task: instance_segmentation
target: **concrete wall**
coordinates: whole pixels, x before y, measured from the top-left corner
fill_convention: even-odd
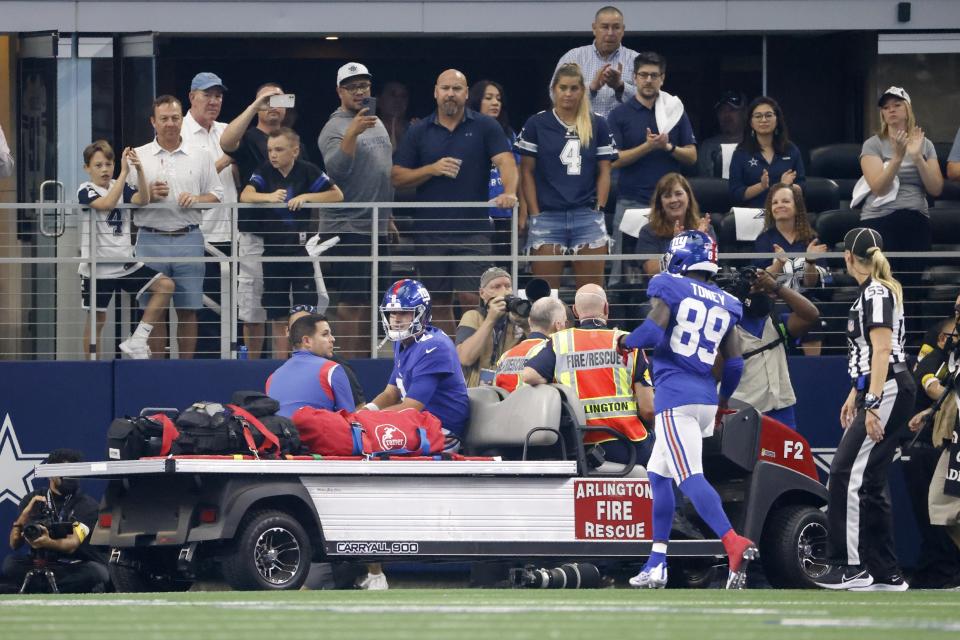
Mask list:
[[[437,34],[464,33],[518,33],[549,34],[582,32],[588,29],[594,13],[604,2],[446,0],[442,1],[340,1],[294,2],[279,0],[236,1],[206,0],[195,2],[135,2],[120,0],[66,2],[58,0],[0,1],[1,29],[18,32],[48,29],[85,32],[151,31],[185,33],[420,33]],[[631,1],[613,3],[623,11],[628,29],[635,32],[712,31],[892,30],[947,29],[960,27],[960,4],[954,0],[912,0],[912,19],[906,23],[897,22],[897,0],[660,0],[643,2]]]

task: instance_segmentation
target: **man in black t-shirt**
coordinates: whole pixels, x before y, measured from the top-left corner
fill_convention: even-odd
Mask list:
[[[299,136],[289,128],[281,128],[268,135],[268,161],[255,170],[249,178],[240,198],[240,202],[257,203],[286,203],[281,209],[254,209],[263,220],[260,233],[264,239],[264,256],[307,256],[305,246],[308,239],[316,233],[317,223],[312,209],[303,209],[304,203],[329,203],[343,201],[343,194],[323,171],[313,164],[298,159],[300,146]],[[288,308],[297,304],[313,305],[317,303],[316,266],[314,262],[301,261],[297,262],[263,262],[264,286],[262,304],[272,325],[274,357],[285,358],[288,350],[286,331]]]
[[[110,580],[103,553],[97,548],[90,545],[90,536],[97,521],[99,509],[96,501],[81,491],[77,480],[71,478],[51,477],[48,488],[35,490],[24,497],[19,506],[19,514],[13,524],[9,537],[10,548],[17,550],[25,546],[30,548],[29,555],[10,554],[3,561],[3,576],[19,587],[30,570],[36,568],[38,561],[44,561],[45,568],[52,569],[58,590],[64,593],[89,593],[103,590]],[[53,535],[45,526],[39,526],[39,535],[31,538],[24,534],[24,528],[38,520],[43,510],[51,514],[53,522],[72,523],[72,530],[62,537]],[[78,450],[58,449],[50,453],[44,464],[79,462],[82,457]],[[38,578],[31,579],[31,586],[36,590]],[[40,586],[46,588],[45,579]]]

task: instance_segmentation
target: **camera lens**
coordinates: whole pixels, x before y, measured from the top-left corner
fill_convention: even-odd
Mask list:
[[[507,296],[504,298],[508,311],[522,317],[527,317],[529,316],[532,305],[531,301],[514,296]]]
[[[22,532],[23,537],[27,540],[32,541],[38,538],[43,533],[39,525],[35,523],[29,523],[23,527]]]

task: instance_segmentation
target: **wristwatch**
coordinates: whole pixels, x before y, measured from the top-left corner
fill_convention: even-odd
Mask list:
[[[670,143],[670,147],[671,148],[667,149],[668,154],[672,154],[676,149],[676,145],[672,143]]]
[[[874,393],[867,392],[864,397],[864,410],[879,409],[881,405],[882,400],[882,396],[878,396],[873,394]]]

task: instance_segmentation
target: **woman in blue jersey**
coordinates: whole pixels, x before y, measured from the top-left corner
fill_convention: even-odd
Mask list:
[[[473,110],[493,118],[500,124],[511,147],[515,145],[517,137],[510,124],[505,105],[505,95],[502,85],[492,80],[480,80],[470,87],[467,107]],[[489,213],[494,229],[491,239],[495,255],[511,255],[511,224],[513,208],[504,208],[490,207]],[[491,201],[505,192],[499,170],[495,164],[490,164],[489,197]],[[527,216],[526,205],[518,188],[519,207],[518,220],[520,230],[524,228]],[[514,151],[515,158],[519,167],[521,157]]]
[[[609,193],[611,164],[618,156],[615,143],[604,119],[592,113],[582,71],[577,64],[569,63],[558,67],[551,84],[554,107],[533,116],[527,121],[515,146],[521,157],[521,184],[529,215],[527,248],[531,255],[604,255],[608,253],[609,239],[603,213]],[[587,284],[603,284],[604,260],[573,262],[577,288]],[[548,281],[552,288],[558,288],[564,264],[563,260],[533,262],[533,274]]]

